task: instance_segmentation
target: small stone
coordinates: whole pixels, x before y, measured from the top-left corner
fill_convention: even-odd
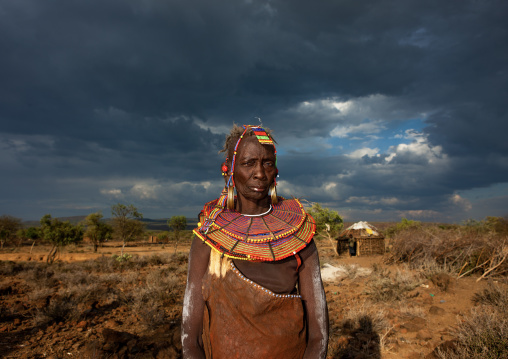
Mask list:
[[[87,326],[87,322],[85,321],[81,321],[75,326],[78,328],[85,328]]]
[[[445,311],[443,308],[435,306],[431,306],[429,310],[429,313],[433,315],[442,315],[446,312]]]
[[[349,342],[349,339],[346,337],[342,337],[338,339],[337,342],[336,342],[339,347],[346,347]]]
[[[429,297],[431,296],[427,297],[424,299],[423,300],[423,304],[429,305],[433,303],[433,297]]]
[[[416,338],[422,340],[428,340],[432,339],[432,335],[431,334],[428,330],[423,329],[419,331],[418,331],[416,335]]]
[[[426,323],[425,319],[418,317],[416,317],[403,324],[401,327],[407,329],[408,332],[416,332],[424,328],[426,324]]]
[[[419,359],[423,358],[423,357],[422,353],[417,352],[413,352],[409,354],[407,354],[409,355],[405,357],[408,359]]]
[[[105,327],[108,328],[113,328],[118,326],[119,325],[118,321],[114,320],[115,319],[110,319],[105,322]]]
[[[14,312],[18,313],[22,312],[26,310],[26,307],[22,304],[24,303],[18,302],[20,303],[15,304],[13,308],[12,308]]]

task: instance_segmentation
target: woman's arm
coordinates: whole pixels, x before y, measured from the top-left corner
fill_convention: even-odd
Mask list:
[[[183,359],[200,358],[206,358],[203,350],[202,335],[204,302],[202,292],[202,279],[208,267],[210,254],[210,247],[204,243],[196,236],[192,243],[189,258],[189,266],[183,307],[181,335],[183,354]]]
[[[321,278],[318,254],[314,241],[312,241],[308,249],[311,254],[302,259],[302,266],[299,272],[299,289],[304,303],[305,309],[306,321],[308,326],[307,330],[308,336],[307,346],[304,357],[309,359],[326,358],[327,351],[329,326],[328,321],[328,312],[325,294]]]

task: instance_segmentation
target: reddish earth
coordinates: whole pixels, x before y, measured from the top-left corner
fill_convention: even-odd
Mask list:
[[[37,283],[37,277],[15,271],[15,264],[43,262],[50,248],[45,247],[33,247],[9,248],[0,251],[1,278],[0,285],[0,356],[6,358],[179,358],[181,349],[179,328],[186,270],[186,256],[189,250],[189,242],[178,246],[178,253],[163,263],[155,261],[130,267],[115,267],[116,272],[84,287],[105,295],[94,301],[81,292],[81,303],[72,302],[74,316],[64,321],[42,321],[38,318],[59,298],[77,298],[77,290],[71,297],[72,287],[65,287],[63,273],[46,289]],[[425,278],[401,300],[390,299],[379,302],[372,301],[373,292],[369,293],[369,281],[374,274],[360,275],[364,269],[393,276],[397,271],[409,276],[417,275],[401,266],[384,266],[382,256],[353,258],[336,256],[329,242],[317,240],[322,265],[326,263],[338,267],[347,268],[349,276],[324,284],[329,307],[330,327],[329,358],[430,358],[435,347],[453,338],[450,332],[460,318],[468,314],[472,306],[471,297],[486,287],[486,281],[476,282],[476,277],[468,277],[458,280],[446,276],[433,281]],[[95,253],[87,246],[68,248],[59,256],[59,262],[73,264],[82,261],[121,254],[121,245],[111,243]],[[173,246],[147,245],[125,248],[124,253],[141,257],[173,254]],[[149,289],[153,287],[153,272],[172,278],[170,282],[161,282],[161,286],[171,287],[157,303]],[[53,268],[74,273],[72,267],[55,263]],[[148,312],[139,303],[149,308],[164,303],[159,312]],[[86,273],[81,281],[98,274],[91,269],[85,269]],[[78,274],[73,274],[77,289],[81,285]],[[141,292],[150,293],[151,297],[140,297]],[[448,285],[443,291],[443,282]]]

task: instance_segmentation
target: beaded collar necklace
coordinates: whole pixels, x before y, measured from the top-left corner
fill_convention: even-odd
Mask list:
[[[218,198],[206,204],[200,214],[198,227],[194,229],[193,233],[214,250],[226,257],[235,259],[261,261],[277,261],[293,255],[308,245],[312,239],[316,228],[314,219],[306,213],[301,203],[296,199],[285,199],[279,196],[280,202],[273,204],[270,212],[259,215],[251,216],[242,215],[234,210],[224,209],[219,213],[209,227],[202,225],[217,208]]]

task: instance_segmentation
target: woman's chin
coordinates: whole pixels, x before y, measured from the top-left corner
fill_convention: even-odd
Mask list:
[[[248,193],[240,194],[239,195],[240,198],[243,199],[250,201],[260,201],[268,198],[268,190],[267,192],[266,190],[261,192],[255,191],[249,191]]]

